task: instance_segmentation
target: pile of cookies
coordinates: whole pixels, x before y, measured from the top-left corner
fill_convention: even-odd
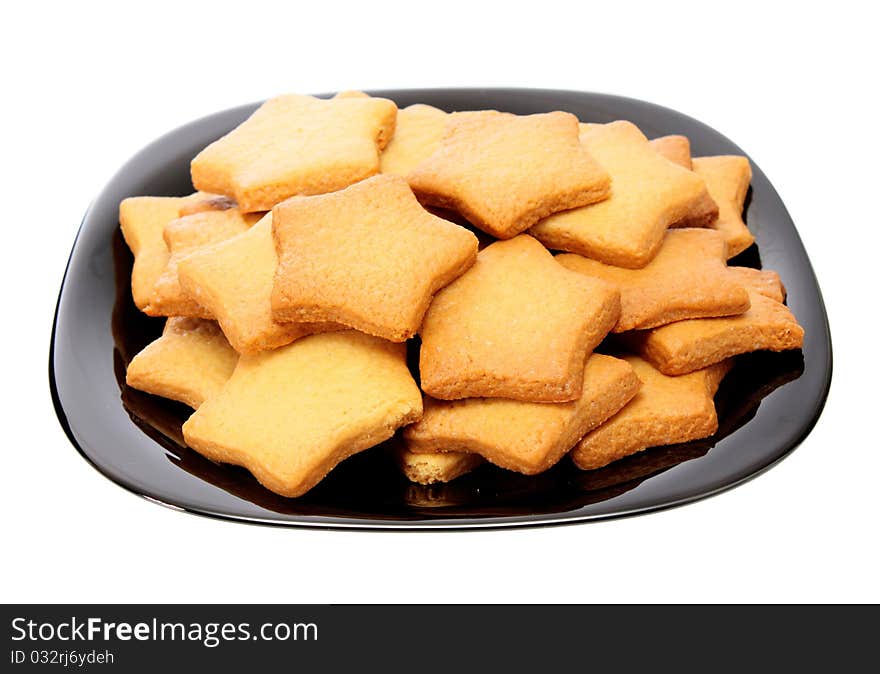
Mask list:
[[[203,150],[191,162],[194,194],[182,197],[131,197],[120,204],[120,228],[134,256],[131,280],[134,303],[147,315],[168,317],[163,334],[129,362],[126,379],[131,387],[185,403],[196,410],[182,426],[186,444],[211,460],[245,466],[270,490],[292,498],[306,493],[342,460],[393,437],[400,465],[407,478],[425,484],[452,480],[484,461],[531,476],[546,470],[568,455],[577,467],[591,470],[650,447],[712,436],[718,425],[713,396],[736,355],[750,351],[800,349],[804,332],[784,303],[784,289],[776,273],[726,264],[754,242],[741,216],[751,175],[748,159],[736,156],[691,158],[688,139],[675,135],[649,141],[632,122],[584,123],[565,111],[522,116],[488,110],[449,113],[423,104],[399,109],[389,100],[347,91],[329,100],[291,94],[270,100],[238,127]]]

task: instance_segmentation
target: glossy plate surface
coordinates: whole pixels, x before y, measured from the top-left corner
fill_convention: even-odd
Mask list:
[[[285,499],[266,490],[244,469],[214,464],[183,446],[180,426],[190,412],[186,407],[125,387],[124,372],[128,360],[161,332],[163,321],[142,316],[133,305],[129,287],[132,258],[118,231],[118,203],[125,197],[139,195],[182,195],[192,192],[188,162],[199,150],[243,121],[257,105],[245,105],[198,120],[160,138],[129,161],[97,197],[85,217],[72,252],[58,301],[50,357],[50,380],[57,414],[73,445],[102,473],[127,489],[157,502],[200,514],[258,523],[335,528],[425,529],[523,526],[591,520],[641,513],[687,503],[737,485],[779,461],[806,437],[822,410],[830,382],[832,363],[830,334],[819,287],[793,223],[769,180],[754,163],[752,186],[746,207],[747,221],[758,242],[734,262],[778,270],[789,293],[788,304],[807,332],[803,352],[741,356],[716,397],[720,422],[719,433],[705,441],[649,450],[597,471],[580,472],[566,460],[543,475],[529,478],[486,466],[447,485],[425,487],[408,483],[389,459],[387,447],[377,447],[344,462],[302,499]],[[491,108],[523,114],[565,109],[587,122],[630,119],[650,137],[675,133],[689,136],[694,156],[746,153],[716,131],[678,112],[633,99],[569,91],[500,89],[438,89],[371,92],[394,99],[400,107],[423,102],[449,111]]]

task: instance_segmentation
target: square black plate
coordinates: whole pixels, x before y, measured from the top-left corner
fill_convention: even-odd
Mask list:
[[[486,466],[447,485],[427,487],[409,484],[392,464],[386,447],[377,447],[345,461],[311,492],[298,499],[285,499],[264,489],[243,469],[211,463],[183,445],[179,427],[190,412],[186,407],[130,389],[123,383],[126,364],[136,352],[159,334],[164,321],[143,316],[134,307],[130,293],[131,256],[118,231],[118,204],[123,198],[136,195],[182,195],[191,192],[189,161],[199,150],[243,121],[257,107],[255,103],[211,115],[169,133],[142,150],[117,173],[88,210],[73,248],[57,305],[50,355],[50,382],[58,417],[72,443],[99,471],[122,486],[153,501],[195,513],[255,523],[334,528],[434,529],[523,526],[593,520],[647,512],[690,502],[736,486],[778,462],[806,437],[822,410],[831,380],[832,358],[830,335],[822,298],[810,262],[785,207],[765,175],[756,165],[745,217],[758,242],[734,262],[778,270],[789,292],[788,304],[806,331],[803,351],[780,354],[761,353],[740,357],[716,396],[720,422],[719,432],[708,440],[648,450],[598,471],[580,472],[566,460],[545,474],[530,478]],[[678,112],[634,99],[571,91],[512,89],[432,89],[370,92],[395,100],[400,107],[423,102],[449,111],[491,108],[525,114],[565,109],[585,121],[631,120],[650,137],[675,133],[689,136],[695,156],[746,153],[713,129]]]

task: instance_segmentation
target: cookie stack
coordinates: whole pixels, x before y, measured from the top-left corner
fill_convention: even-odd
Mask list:
[[[565,111],[523,116],[493,111],[446,112],[421,104],[398,111],[393,101],[346,91],[329,100],[292,95],[271,99],[236,129],[203,150],[191,163],[195,194],[184,197],[132,197],[120,204],[121,230],[134,255],[132,293],[135,304],[148,315],[168,317],[163,335],[130,361],[126,383],[135,388],[186,403],[196,410],[182,427],[186,444],[212,460],[245,466],[267,489],[292,498],[306,493],[342,460],[397,435],[396,451],[406,477],[425,484],[452,480],[484,461],[531,476],[546,470],[568,455],[582,469],[597,468],[645,448],[707,437],[718,429],[713,395],[737,353],[800,348],[804,333],[785,304],[782,283],[774,272],[731,266],[726,261],[754,243],[741,215],[751,173],[745,157],[691,158],[688,139],[676,135],[650,141],[629,121],[585,125]],[[407,361],[407,342],[418,363]]]

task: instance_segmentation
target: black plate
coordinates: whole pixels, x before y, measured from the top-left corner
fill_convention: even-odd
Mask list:
[[[132,195],[182,195],[192,191],[188,162],[199,150],[243,121],[257,105],[245,105],[195,121],[160,138],[131,159],[108,184],[87,212],[72,251],[57,305],[50,357],[50,381],[57,414],[72,443],[99,471],[122,486],[153,501],[200,514],[250,522],[333,528],[381,528],[398,529],[504,527],[584,521],[641,513],[687,503],[732,488],[775,464],[806,437],[822,410],[830,383],[832,364],[830,335],[820,290],[795,227],[770,182],[755,164],[746,219],[759,244],[740,255],[735,263],[777,269],[789,292],[789,305],[807,332],[803,352],[742,356],[718,392],[720,431],[708,440],[649,450],[597,471],[579,472],[566,460],[540,477],[526,477],[486,466],[447,485],[428,487],[409,484],[391,464],[387,447],[376,447],[344,462],[310,493],[298,499],[285,499],[264,489],[244,469],[216,465],[183,446],[179,427],[190,411],[185,407],[125,387],[124,368],[133,355],[161,332],[162,320],[145,317],[134,308],[129,289],[131,256],[118,232],[118,203]],[[744,154],[737,146],[709,127],[678,112],[641,101],[614,96],[567,91],[500,89],[446,89],[372,92],[395,100],[400,107],[419,102],[450,110],[493,108],[524,114],[564,109],[587,121],[632,120],[650,137],[678,133],[689,136],[695,155]]]

